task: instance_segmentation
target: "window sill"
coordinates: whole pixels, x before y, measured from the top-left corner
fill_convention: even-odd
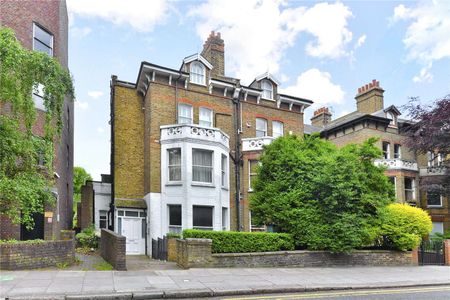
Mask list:
[[[194,186],[206,187],[215,188],[215,185],[212,183],[195,182],[192,182],[191,185]]]
[[[427,208],[443,208],[443,206],[441,205],[427,205]]]
[[[205,87],[206,88],[207,87],[206,83],[197,83],[189,81],[189,84],[197,85],[198,86]]]
[[[182,186],[183,184],[183,182],[179,181],[181,182],[168,182],[164,185],[169,186]]]
[[[274,102],[277,100],[273,99],[272,99],[261,97],[262,101],[263,100]]]

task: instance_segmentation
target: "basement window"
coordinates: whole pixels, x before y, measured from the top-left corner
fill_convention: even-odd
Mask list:
[[[203,206],[193,206],[193,228],[196,229],[209,230],[213,230],[213,207]]]

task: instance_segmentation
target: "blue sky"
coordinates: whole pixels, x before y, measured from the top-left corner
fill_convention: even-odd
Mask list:
[[[220,31],[225,42],[226,62],[226,75],[240,78],[243,84],[249,84],[256,75],[269,71],[282,83],[280,89],[292,95],[311,99],[316,103],[305,112],[305,123],[309,123],[313,111],[322,106],[331,106],[335,117],[355,110],[355,96],[357,88],[376,78],[385,90],[385,106],[405,104],[410,96],[418,96],[426,103],[450,93],[450,1],[351,1],[347,2],[226,0],[215,1],[117,0],[67,0],[70,20],[69,33],[69,66],[74,78],[77,101],[75,105],[75,165],[84,167],[98,180],[101,173],[109,173],[109,83],[112,73],[122,80],[135,82],[141,60],[177,69],[185,56],[201,51],[203,43],[211,30]]]

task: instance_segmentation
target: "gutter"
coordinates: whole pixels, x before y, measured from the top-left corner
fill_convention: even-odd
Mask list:
[[[114,203],[115,195],[115,178],[114,174],[115,164],[114,154],[115,154],[114,150],[115,146],[114,127],[115,118],[114,109],[115,87],[117,76],[112,74],[110,85],[110,137],[111,141],[110,162],[111,186],[111,193],[110,208],[108,212],[108,229],[114,232],[115,224],[115,207]]]

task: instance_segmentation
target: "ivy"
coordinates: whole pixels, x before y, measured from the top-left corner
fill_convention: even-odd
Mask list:
[[[16,38],[13,31],[6,27],[0,27],[0,213],[6,215],[15,223],[23,223],[29,228],[33,228],[34,222],[32,217],[34,213],[43,212],[45,204],[54,202],[54,198],[51,192],[51,188],[54,184],[52,177],[53,171],[53,161],[55,145],[59,140],[63,125],[62,114],[64,101],[67,96],[72,102],[74,98],[74,89],[70,73],[60,65],[56,59],[40,52],[30,51],[22,47]],[[44,86],[45,128],[44,136],[38,137],[33,135],[32,129],[36,119],[36,111],[31,92],[40,84]],[[39,160],[44,162],[44,166],[39,166]]]

